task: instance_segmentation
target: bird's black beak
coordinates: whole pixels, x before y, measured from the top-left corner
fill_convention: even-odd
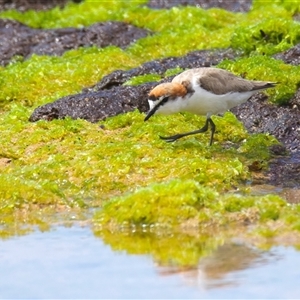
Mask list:
[[[165,97],[165,98],[152,108],[148,113],[144,120],[145,121],[146,121],[153,115],[154,115],[156,111],[157,111],[159,107],[163,105],[167,102],[169,97]]]
[[[157,109],[156,107],[152,107],[154,108],[150,110],[147,114],[144,120],[145,121],[146,121],[154,114]]]

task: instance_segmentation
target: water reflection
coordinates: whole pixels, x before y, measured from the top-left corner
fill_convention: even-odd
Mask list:
[[[224,233],[216,235],[211,232],[205,234],[204,232],[197,234],[180,233],[144,232],[111,232],[106,230],[96,233],[105,243],[110,245],[113,250],[124,251],[130,254],[146,254],[151,255],[155,263],[158,274],[164,277],[171,276],[176,274],[181,276],[188,285],[200,287],[203,289],[220,288],[238,285],[240,281],[230,277],[233,273],[262,266],[279,259],[279,255],[274,255],[271,250],[265,251],[244,243],[238,242],[233,242],[231,238]]]
[[[225,235],[211,235],[211,231],[206,233],[200,231],[193,234],[179,232],[157,231],[137,231],[133,232],[129,231],[120,231],[112,232],[108,230],[103,230],[95,233],[95,235],[99,237],[114,250],[123,250],[130,254],[151,254],[151,255],[156,263],[161,266],[171,266],[189,268],[196,267],[201,257],[202,258],[210,254],[220,245],[224,243]]]
[[[241,298],[245,299],[266,298],[294,298],[299,296],[300,288],[298,284],[300,257],[300,253],[291,247],[274,247],[270,250],[264,251],[229,238],[224,234],[202,233],[130,232],[97,232],[97,239],[88,226],[81,227],[77,226],[67,227],[60,226],[47,232],[36,231],[29,235],[9,239],[1,241],[0,254],[0,293],[2,298],[11,299],[152,299],[158,299]]]
[[[265,265],[269,263],[273,260],[279,259],[279,255],[275,255],[270,251],[266,252],[244,244],[230,242],[220,246],[208,256],[202,258],[196,266],[192,268],[172,267],[165,267],[159,268],[159,275],[166,276],[175,274],[179,274],[184,278],[184,282],[192,286],[196,286],[202,289],[211,289],[238,286],[241,282],[231,277],[230,274],[248,269]]]

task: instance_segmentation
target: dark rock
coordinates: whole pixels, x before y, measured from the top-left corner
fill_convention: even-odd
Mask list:
[[[250,98],[246,103],[232,109],[232,112],[236,114],[239,120],[243,122],[244,125],[250,133],[268,133],[276,137],[284,145],[275,145],[270,148],[270,152],[274,157],[269,164],[269,169],[264,172],[265,178],[263,182],[277,187],[290,188],[300,188],[300,111],[298,108],[284,107],[278,107],[267,102],[267,98],[264,94],[260,93]],[[295,105],[299,104],[300,88],[291,101],[296,101]]]
[[[275,55],[274,56],[275,59],[281,60],[288,64],[295,65],[295,66],[300,65],[300,43],[288,50],[277,54]]]
[[[289,105],[291,108],[300,110],[300,88],[299,88],[294,96],[290,99],[289,104]]]
[[[268,133],[274,136],[285,145],[288,150],[292,152],[296,152],[300,151],[300,110],[286,107],[279,107],[266,102],[267,98],[264,94],[258,93],[245,103],[232,109],[232,111],[244,125],[250,133]]]
[[[73,2],[78,3],[83,1],[81,0],[29,0],[0,0],[0,11],[7,10],[15,9],[20,11],[35,10],[39,11],[40,10],[46,10],[51,9],[58,6],[58,7],[63,8],[66,4],[68,2]]]
[[[90,92],[67,96],[56,101],[37,108],[30,117],[29,121],[34,122],[40,120],[40,119],[49,120],[60,118],[64,118],[68,116],[75,119],[84,119],[92,122],[96,122],[104,119],[110,116],[113,116],[138,109],[144,112],[148,110],[147,95],[149,92],[157,83],[148,83],[137,86],[127,86],[115,87],[109,90],[105,90]]]
[[[151,8],[159,9],[168,8],[172,8],[172,7],[181,5],[182,6],[197,6],[202,8],[205,9],[214,8],[212,7],[221,8],[229,11],[238,12],[245,12],[249,11],[252,5],[252,1],[250,0],[230,0],[232,1],[224,0],[171,0],[173,1],[167,0],[149,0],[148,5]]]
[[[0,65],[6,65],[10,61],[12,57],[18,55],[26,58],[30,57],[33,53],[41,55],[62,55],[65,51],[82,47],[88,47],[92,46],[103,47],[113,45],[124,48],[139,39],[147,36],[150,32],[144,29],[138,28],[122,22],[114,22],[96,23],[91,26],[80,29],[76,28],[68,28],[44,30],[31,28],[19,22],[5,19],[0,19],[0,51],[1,55],[0,60]]]
[[[268,180],[267,181],[269,184],[280,187],[286,187],[291,188],[300,187],[300,152],[299,152],[291,154],[292,155],[275,159],[270,163],[270,167],[267,173]]]

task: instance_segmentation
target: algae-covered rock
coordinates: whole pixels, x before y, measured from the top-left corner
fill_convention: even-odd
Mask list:
[[[234,193],[226,193],[221,195],[212,189],[201,185],[197,182],[192,180],[173,180],[169,182],[154,184],[123,196],[117,197],[108,202],[103,206],[102,210],[95,214],[95,226],[100,230],[112,230],[136,228],[143,228],[147,227],[159,230],[165,228],[172,228],[179,232],[188,229],[192,230],[196,228],[210,227],[225,228],[234,224],[247,227],[252,225],[245,231],[264,234],[268,231],[268,235],[278,235],[291,230],[299,230],[298,222],[296,215],[300,214],[299,205],[293,207],[287,204],[285,200],[276,195],[256,196],[243,195]],[[281,229],[277,228],[277,222]]]
[[[214,49],[210,50],[204,50],[194,51],[190,52],[183,56],[175,57],[169,57],[161,59],[149,61],[136,68],[127,71],[119,70],[113,72],[105,76],[94,86],[92,88],[97,90],[102,89],[108,89],[114,86],[118,86],[135,77],[147,74],[157,74],[161,76],[165,75],[168,70],[176,70],[176,68],[179,68],[177,72],[179,72],[185,69],[204,67],[208,67],[216,65],[222,61],[226,59],[234,59],[238,57],[239,53],[232,49]],[[167,79],[171,81],[171,78]]]
[[[34,122],[41,119],[48,120],[52,120],[58,118],[63,118],[69,116],[75,119],[79,118],[94,122],[113,116],[138,109],[142,112],[146,112],[148,108],[147,96],[149,92],[158,83],[148,83],[138,86],[121,86],[129,80],[141,75],[148,74],[157,74],[163,76],[169,69],[201,67],[214,65],[220,62],[224,59],[234,58],[237,54],[233,51],[229,49],[220,49],[222,50],[196,51],[192,52],[182,57],[173,57],[154,61],[146,63],[139,67],[128,71],[115,71],[105,77],[93,87],[86,89],[79,94],[68,96],[49,104],[44,105],[35,109],[29,120]],[[167,77],[160,82],[170,81],[172,77]]]
[[[3,41],[0,45],[0,52],[2,53],[0,57],[0,64],[5,65],[9,63],[14,56],[18,56],[25,60],[34,54],[41,55],[61,55],[66,51],[72,49],[76,49],[80,47],[87,47],[96,46],[100,48],[112,45],[122,48],[126,48],[132,43],[139,39],[147,36],[151,31],[142,29],[123,22],[113,22],[97,23],[85,28],[70,28],[52,29],[44,30],[31,28],[19,22],[11,20],[0,19],[0,39]]]
[[[281,53],[276,53],[278,54],[274,55],[274,58],[281,60],[288,64],[296,65],[300,65],[300,44],[297,44],[297,45]]]
[[[147,95],[154,86],[163,82],[171,81],[174,76],[168,76],[160,81],[131,86],[133,80],[138,81],[139,76],[147,74],[146,80],[151,80],[154,75],[163,77],[169,69],[178,72],[183,69],[209,66],[225,61],[220,65],[235,70],[243,70],[255,73],[255,68],[269,68],[268,79],[275,81],[280,76],[283,63],[265,57],[242,58],[238,59],[238,54],[231,49],[210,50],[194,51],[184,56],[167,58],[146,63],[139,67],[127,71],[117,70],[104,77],[101,81],[94,86],[84,90],[79,94],[65,97],[52,103],[43,105],[37,108],[30,117],[29,121],[37,121],[41,119],[50,120],[69,116],[75,119],[80,118],[95,122],[106,118],[138,109],[142,112],[148,112]],[[284,107],[268,103],[267,98],[264,94],[257,94],[248,101],[232,110],[251,133],[268,133],[273,135],[285,145],[287,149],[295,152],[300,150],[299,129],[300,110],[290,107]],[[297,83],[300,78],[299,67],[284,67],[290,72],[280,79],[288,83],[279,82],[275,97],[282,103],[291,99]],[[233,58],[237,60],[231,63],[227,60]],[[298,102],[296,96],[290,101]],[[257,75],[258,71],[251,76]]]
[[[252,0],[243,0],[227,1],[205,0],[174,0],[170,1],[166,0],[150,0],[147,5],[150,7],[155,9],[170,8],[177,6],[188,6],[186,5],[200,7],[204,9],[215,8],[221,8],[229,11],[240,12],[248,12],[252,4]]]
[[[268,133],[274,136],[285,145],[287,149],[293,152],[297,152],[300,151],[300,137],[299,133],[300,125],[300,111],[296,109],[292,109],[287,107],[279,107],[273,104],[266,104],[267,98],[262,94],[257,97],[253,97],[245,104],[231,110],[237,115],[239,120],[241,120],[250,133]]]

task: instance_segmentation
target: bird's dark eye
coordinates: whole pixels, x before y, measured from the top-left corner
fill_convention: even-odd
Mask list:
[[[160,106],[164,105],[168,100],[169,99],[169,95],[168,97],[164,97],[159,104],[160,104]]]

